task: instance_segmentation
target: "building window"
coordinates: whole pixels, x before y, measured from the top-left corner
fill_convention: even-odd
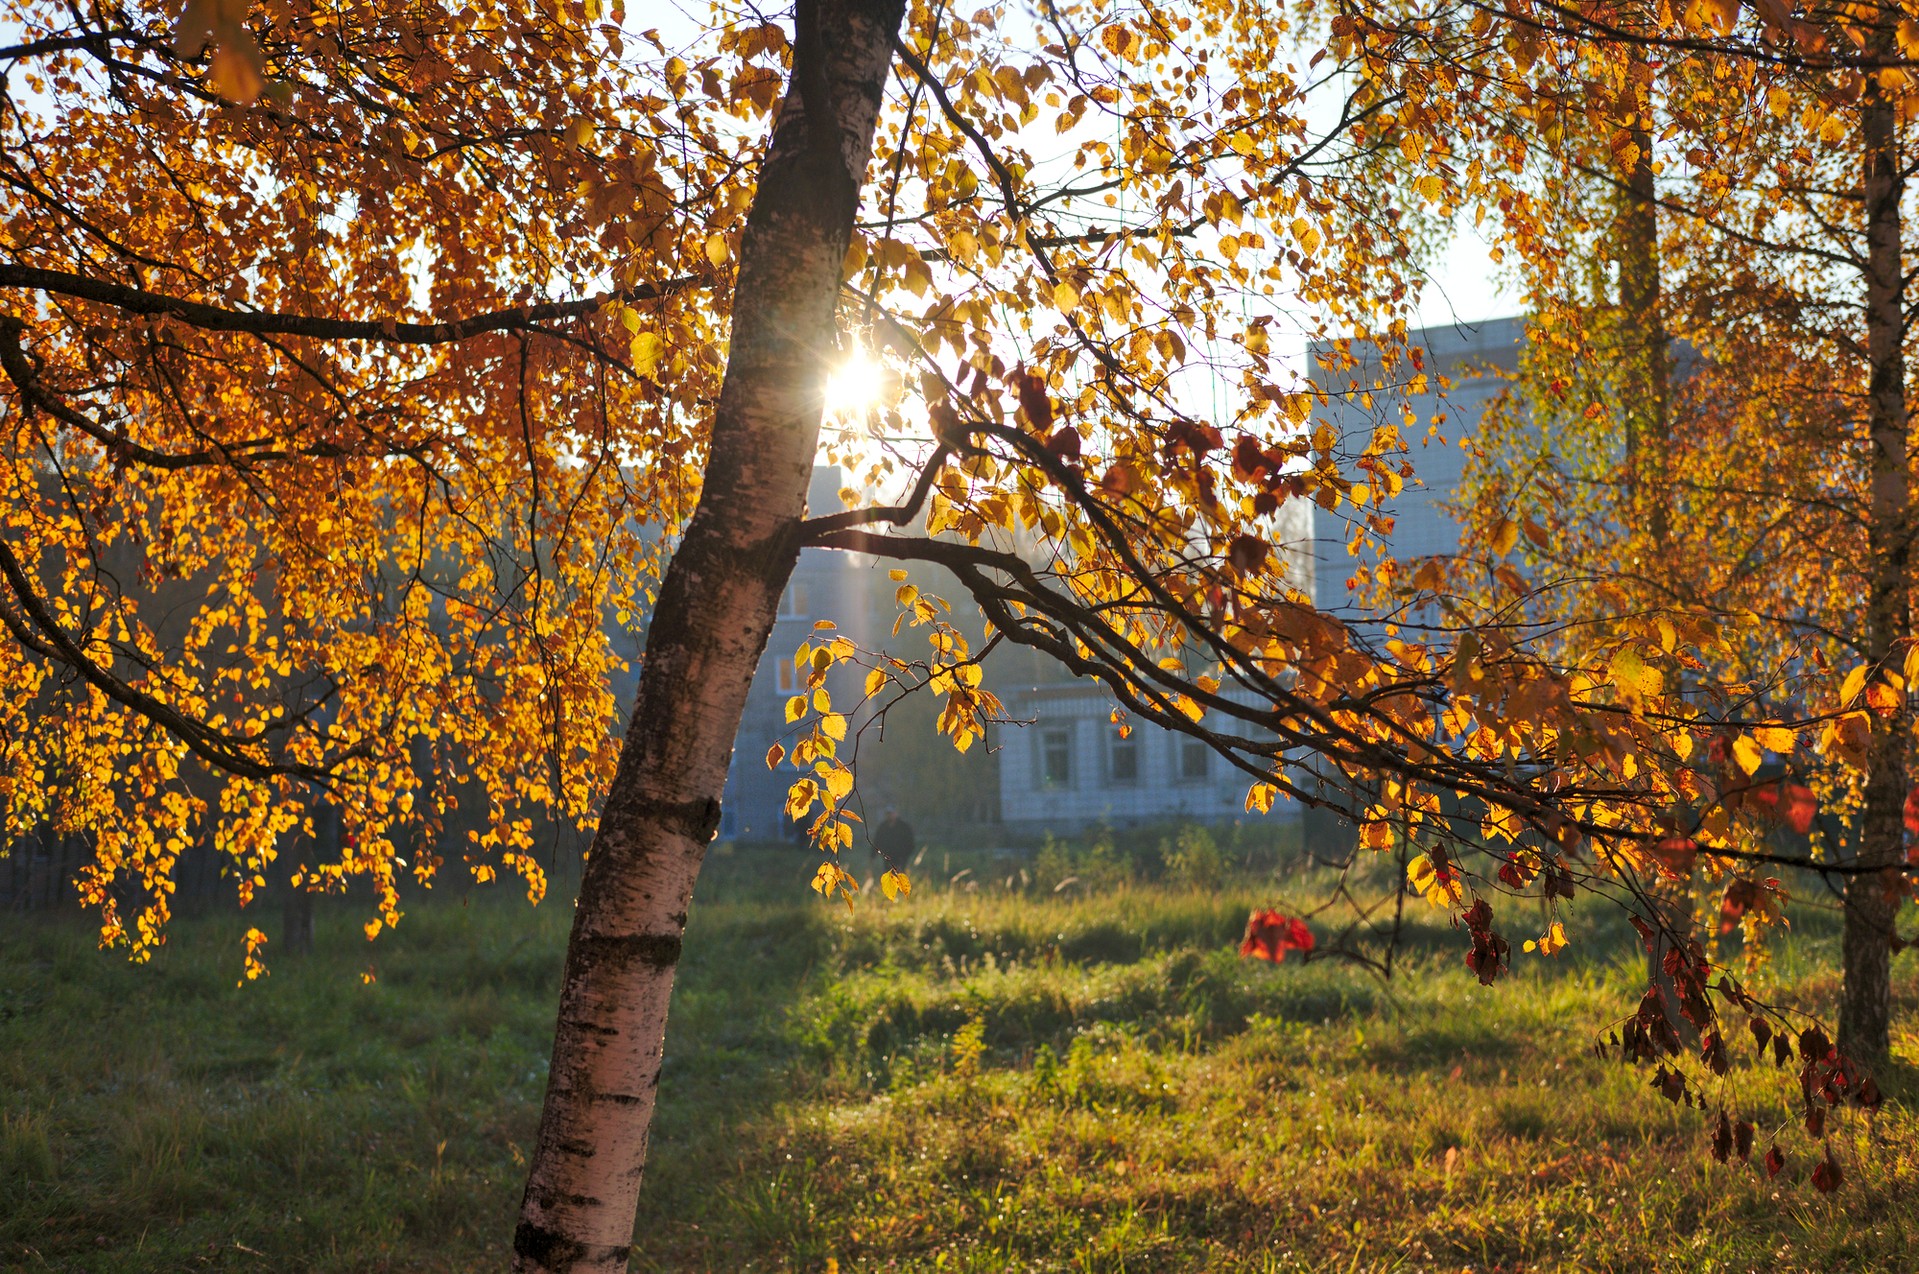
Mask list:
[[[798,671],[790,658],[776,658],[776,678],[778,689],[783,694],[798,693]]]
[[[804,581],[792,581],[782,593],[778,608],[778,617],[783,618],[805,618],[809,613],[807,590]]]
[[[1179,779],[1184,782],[1202,782],[1208,777],[1210,747],[1202,741],[1193,739],[1180,739],[1179,744]]]
[[[1072,781],[1072,742],[1070,729],[1048,729],[1042,731],[1040,737],[1040,777],[1042,786],[1050,788],[1069,787]]]
[[[1120,786],[1129,786],[1138,784],[1140,773],[1139,750],[1139,737],[1135,734],[1123,739],[1115,737],[1110,740],[1108,754],[1108,770],[1110,783]]]

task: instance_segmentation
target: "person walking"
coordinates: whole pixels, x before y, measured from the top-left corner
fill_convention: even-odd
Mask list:
[[[900,816],[896,808],[888,807],[882,820],[873,831],[871,843],[874,849],[890,869],[898,870],[907,867],[916,849],[916,842],[912,826]]]

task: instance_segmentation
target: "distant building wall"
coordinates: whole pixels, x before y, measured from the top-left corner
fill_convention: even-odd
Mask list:
[[[1428,391],[1410,395],[1391,387],[1373,390],[1380,368],[1363,347],[1354,349],[1360,365],[1346,372],[1324,372],[1318,361],[1326,346],[1312,348],[1311,367],[1316,383],[1334,398],[1318,416],[1338,430],[1347,450],[1362,450],[1378,418],[1399,420],[1402,407],[1413,411],[1417,424],[1403,431],[1415,474],[1398,496],[1379,506],[1396,520],[1387,542],[1389,555],[1405,560],[1457,553],[1460,544],[1459,523],[1444,506],[1458,495],[1467,453],[1461,443],[1475,431],[1486,405],[1509,386],[1503,375],[1475,376],[1472,371],[1483,368],[1509,374],[1516,369],[1525,333],[1525,319],[1517,317],[1415,330],[1408,340],[1424,350]],[[1315,603],[1323,611],[1363,620],[1366,608],[1357,604],[1348,583],[1360,562],[1347,549],[1354,511],[1349,504],[1329,510],[1313,505],[1313,539],[1317,547]],[[1351,381],[1374,393],[1370,409],[1347,391]],[[1452,383],[1442,398],[1439,382],[1443,376]],[[1427,430],[1441,416],[1434,437]]]
[[[1012,691],[1007,704],[1010,716],[1033,719],[1031,725],[999,731],[1001,812],[1004,825],[1015,831],[1073,833],[1098,825],[1118,826],[1173,820],[1216,822],[1245,817],[1245,796],[1252,779],[1198,739],[1133,720],[1130,734],[1123,740],[1111,717],[1114,702],[1100,686],[1084,680]],[[1276,806],[1274,817],[1290,816]]]
[[[1130,736],[1123,741],[1111,717],[1115,701],[1096,681],[1072,677],[1051,661],[1032,658],[1007,670],[1027,673],[1027,684],[988,674],[1005,700],[1010,718],[1031,723],[997,731],[1001,818],[1009,830],[1071,834],[1102,824],[1115,826],[1162,821],[1218,822],[1247,817],[1244,800],[1253,779],[1197,739],[1132,718]],[[1296,501],[1283,506],[1276,520],[1278,546],[1293,586],[1312,596],[1315,553],[1310,505]],[[1281,800],[1268,817],[1285,819],[1298,817],[1296,806]]]

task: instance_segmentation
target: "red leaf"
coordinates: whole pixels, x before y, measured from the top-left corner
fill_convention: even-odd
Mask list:
[[[1728,887],[1723,899],[1718,928],[1720,935],[1730,934],[1739,928],[1742,917],[1757,902],[1759,895],[1757,884],[1749,880],[1735,880]]]
[[[1777,1176],[1783,1169],[1785,1162],[1783,1154],[1775,1144],[1769,1150],[1764,1160],[1769,1179]]]
[[[1752,1123],[1742,1120],[1735,1124],[1733,1128],[1734,1150],[1742,1162],[1749,1159],[1755,1130]]]
[[[1843,1181],[1843,1173],[1832,1157],[1829,1146],[1824,1161],[1816,1166],[1812,1174],[1812,1183],[1821,1193],[1831,1193],[1839,1188]]]
[[[1733,1133],[1728,1115],[1722,1110],[1711,1141],[1711,1154],[1716,1161],[1723,1163],[1729,1158],[1733,1143]]]
[[[1241,480],[1248,480],[1257,476],[1267,460],[1256,439],[1250,435],[1242,434],[1234,448],[1233,455],[1233,469],[1235,477]]]
[[[1011,377],[1019,402],[1021,412],[1030,428],[1037,432],[1045,432],[1051,429],[1053,420],[1053,406],[1047,391],[1044,377],[1020,367],[1015,369]]]
[[[1228,550],[1228,559],[1234,570],[1247,575],[1260,568],[1270,555],[1270,546],[1263,540],[1248,534],[1239,534],[1231,543]]]
[[[1784,787],[1783,798],[1780,809],[1781,817],[1794,832],[1802,835],[1808,833],[1817,811],[1817,802],[1811,790],[1801,784],[1787,783]]]
[[[1251,914],[1239,952],[1240,956],[1264,959],[1277,964],[1283,962],[1287,950],[1311,952],[1316,943],[1310,930],[1300,919],[1284,916],[1270,909],[1259,909]]]
[[[1499,868],[1498,878],[1514,890],[1524,888],[1534,877],[1534,873],[1513,857],[1509,857]]]
[[[1052,433],[1045,441],[1044,446],[1064,462],[1070,463],[1079,459],[1082,452],[1081,440],[1076,430],[1066,424]]]
[[[1687,875],[1692,869],[1698,850],[1698,843],[1690,837],[1673,836],[1660,839],[1653,847],[1653,856],[1668,873],[1676,877]]]
[[[1904,826],[1908,832],[1919,834],[1919,786],[1915,786],[1908,794],[1904,804]]]

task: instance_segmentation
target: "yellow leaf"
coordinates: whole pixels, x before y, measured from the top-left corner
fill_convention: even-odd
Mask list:
[[[375,917],[364,924],[363,928],[366,938],[370,941],[374,940],[382,929],[382,920]]]
[[[1407,866],[1408,881],[1432,906],[1444,908],[1457,903],[1463,896],[1463,886],[1456,872],[1449,869],[1444,871],[1436,867],[1427,856],[1422,854],[1412,859]]]
[[[787,701],[785,712],[785,718],[788,723],[796,722],[805,715],[807,708],[807,700],[805,695],[795,695]]]
[[[1901,703],[1903,696],[1901,692],[1885,682],[1875,680],[1865,690],[1866,705],[1881,716],[1889,716],[1897,710]]]
[[[1736,762],[1743,773],[1750,776],[1757,770],[1763,759],[1763,753],[1758,744],[1749,736],[1742,735],[1733,742],[1732,750]]]
[[[704,255],[715,269],[725,266],[729,258],[728,244],[724,236],[717,233],[707,235],[704,242]]]
[[[1073,310],[1078,304],[1080,297],[1079,290],[1068,281],[1062,280],[1053,285],[1053,299],[1055,307],[1063,312]]]
[[[838,767],[825,774],[826,788],[829,795],[836,802],[842,800],[852,792],[854,785],[854,777],[851,771],[843,767]]]
[[[1271,784],[1263,783],[1255,783],[1249,788],[1245,802],[1246,811],[1251,812],[1270,813],[1278,789]]]
[[[646,332],[634,335],[630,347],[630,356],[636,372],[643,377],[651,377],[657,368],[664,350],[663,340],[657,333]]]
[[[847,719],[844,715],[837,713],[829,713],[822,717],[820,727],[829,738],[837,742],[845,739],[848,731]]]
[[[1696,0],[1695,8],[1688,16],[1697,20],[1701,19],[1712,26],[1722,35],[1730,35],[1737,21],[1741,0]]]
[[[1627,647],[1614,657],[1611,670],[1614,682],[1623,697],[1630,703],[1645,697],[1657,696],[1663,692],[1663,673],[1658,669],[1648,666],[1635,651]]]
[[[1496,556],[1506,556],[1516,544],[1519,534],[1519,527],[1512,519],[1502,519],[1495,529],[1491,542],[1492,553]]]
[[[888,683],[890,677],[883,669],[875,668],[870,670],[865,680],[864,691],[865,697],[870,698],[880,693]]]
[[[1859,665],[1851,670],[1844,679],[1839,694],[1841,710],[1850,708],[1864,686],[1868,671],[1867,665]]]
[[[881,877],[881,885],[884,896],[890,901],[910,893],[910,882],[905,872],[898,870],[890,870]]]
[[[825,687],[820,687],[813,692],[812,700],[814,708],[823,714],[831,710],[830,695]]]
[[[769,770],[776,768],[785,757],[785,748],[780,743],[775,743],[766,754],[766,765]]]
[[[1537,948],[1542,955],[1554,956],[1569,944],[1562,922],[1554,921],[1545,935],[1538,941]],[[1530,942],[1526,945],[1528,950],[1533,949],[1534,944]]]
[[[1785,754],[1793,751],[1798,740],[1795,730],[1775,725],[1755,727],[1753,733],[1759,745],[1769,751]]]
[[[222,40],[212,54],[207,80],[216,92],[242,105],[253,103],[265,86],[260,55],[250,36],[240,24],[236,23],[222,33]]]

